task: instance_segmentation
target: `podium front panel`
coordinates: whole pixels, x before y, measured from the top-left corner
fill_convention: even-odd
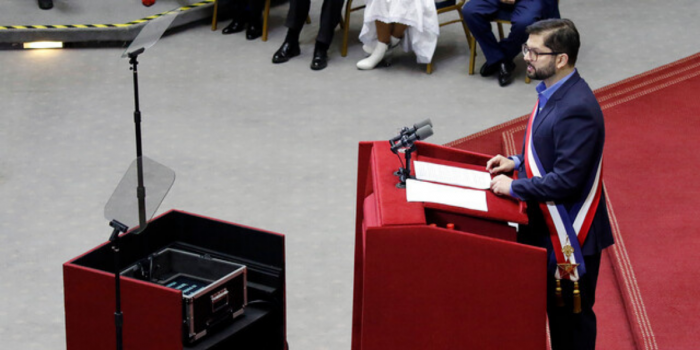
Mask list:
[[[361,344],[363,350],[412,349],[450,350],[457,349],[546,349],[545,327],[546,321],[546,253],[539,249],[456,231],[412,226],[412,227],[367,229]]]

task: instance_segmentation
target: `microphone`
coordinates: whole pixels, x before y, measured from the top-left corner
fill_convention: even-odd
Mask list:
[[[404,135],[398,140],[392,143],[391,150],[394,151],[401,147],[411,147],[415,141],[424,140],[429,137],[433,135],[432,125],[426,124],[416,130],[414,134],[408,135]],[[426,121],[429,123],[429,120]]]
[[[429,126],[432,127],[432,123],[430,119],[429,118],[427,119],[419,122],[415,124],[414,124],[412,128],[404,127],[401,130],[399,134],[391,139],[390,140],[390,141],[392,145],[398,141],[403,137],[411,134],[416,133],[416,131],[425,126]]]

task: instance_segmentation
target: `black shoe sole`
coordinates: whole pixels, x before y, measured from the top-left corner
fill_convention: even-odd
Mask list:
[[[492,65],[488,66],[484,63],[479,72],[479,74],[483,77],[488,77],[493,76],[493,75],[498,73],[500,68],[500,61]]]
[[[321,65],[316,65],[314,60],[312,63],[310,67],[311,69],[316,71],[325,69],[327,66],[327,62],[325,62]]]
[[[272,63],[276,64],[283,63],[288,61],[292,58],[300,55],[300,50],[288,53],[288,55],[283,57],[278,57],[279,50],[273,55],[272,62]]]
[[[243,28],[239,28],[235,30],[230,29],[230,27],[227,27],[222,30],[222,34],[224,35],[228,35],[238,33],[245,31],[245,26],[241,27]]]
[[[249,40],[254,40],[262,36],[262,34],[261,32],[249,33],[247,31],[246,35],[246,39]]]
[[[278,56],[273,56],[272,61],[274,64],[284,63],[288,61],[292,58],[298,56],[299,56],[300,53],[296,53],[288,56],[286,56],[283,58],[275,58]]]

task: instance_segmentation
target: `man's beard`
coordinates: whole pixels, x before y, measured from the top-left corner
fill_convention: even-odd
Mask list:
[[[531,73],[528,71],[526,71],[526,75],[531,79],[538,80],[544,80],[549,78],[555,75],[556,71],[556,68],[554,62],[551,62],[550,65],[546,66],[542,68],[538,69],[533,66],[532,66],[535,70],[535,71]]]

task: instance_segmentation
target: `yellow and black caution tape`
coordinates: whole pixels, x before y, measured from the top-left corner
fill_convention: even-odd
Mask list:
[[[217,0],[202,0],[200,2],[186,6],[181,7],[176,9],[147,17],[126,23],[120,24],[87,24],[65,25],[26,25],[4,26],[0,26],[0,30],[14,30],[37,29],[71,29],[76,28],[80,29],[91,28],[122,28],[143,23],[175,12],[182,12],[213,3]]]

